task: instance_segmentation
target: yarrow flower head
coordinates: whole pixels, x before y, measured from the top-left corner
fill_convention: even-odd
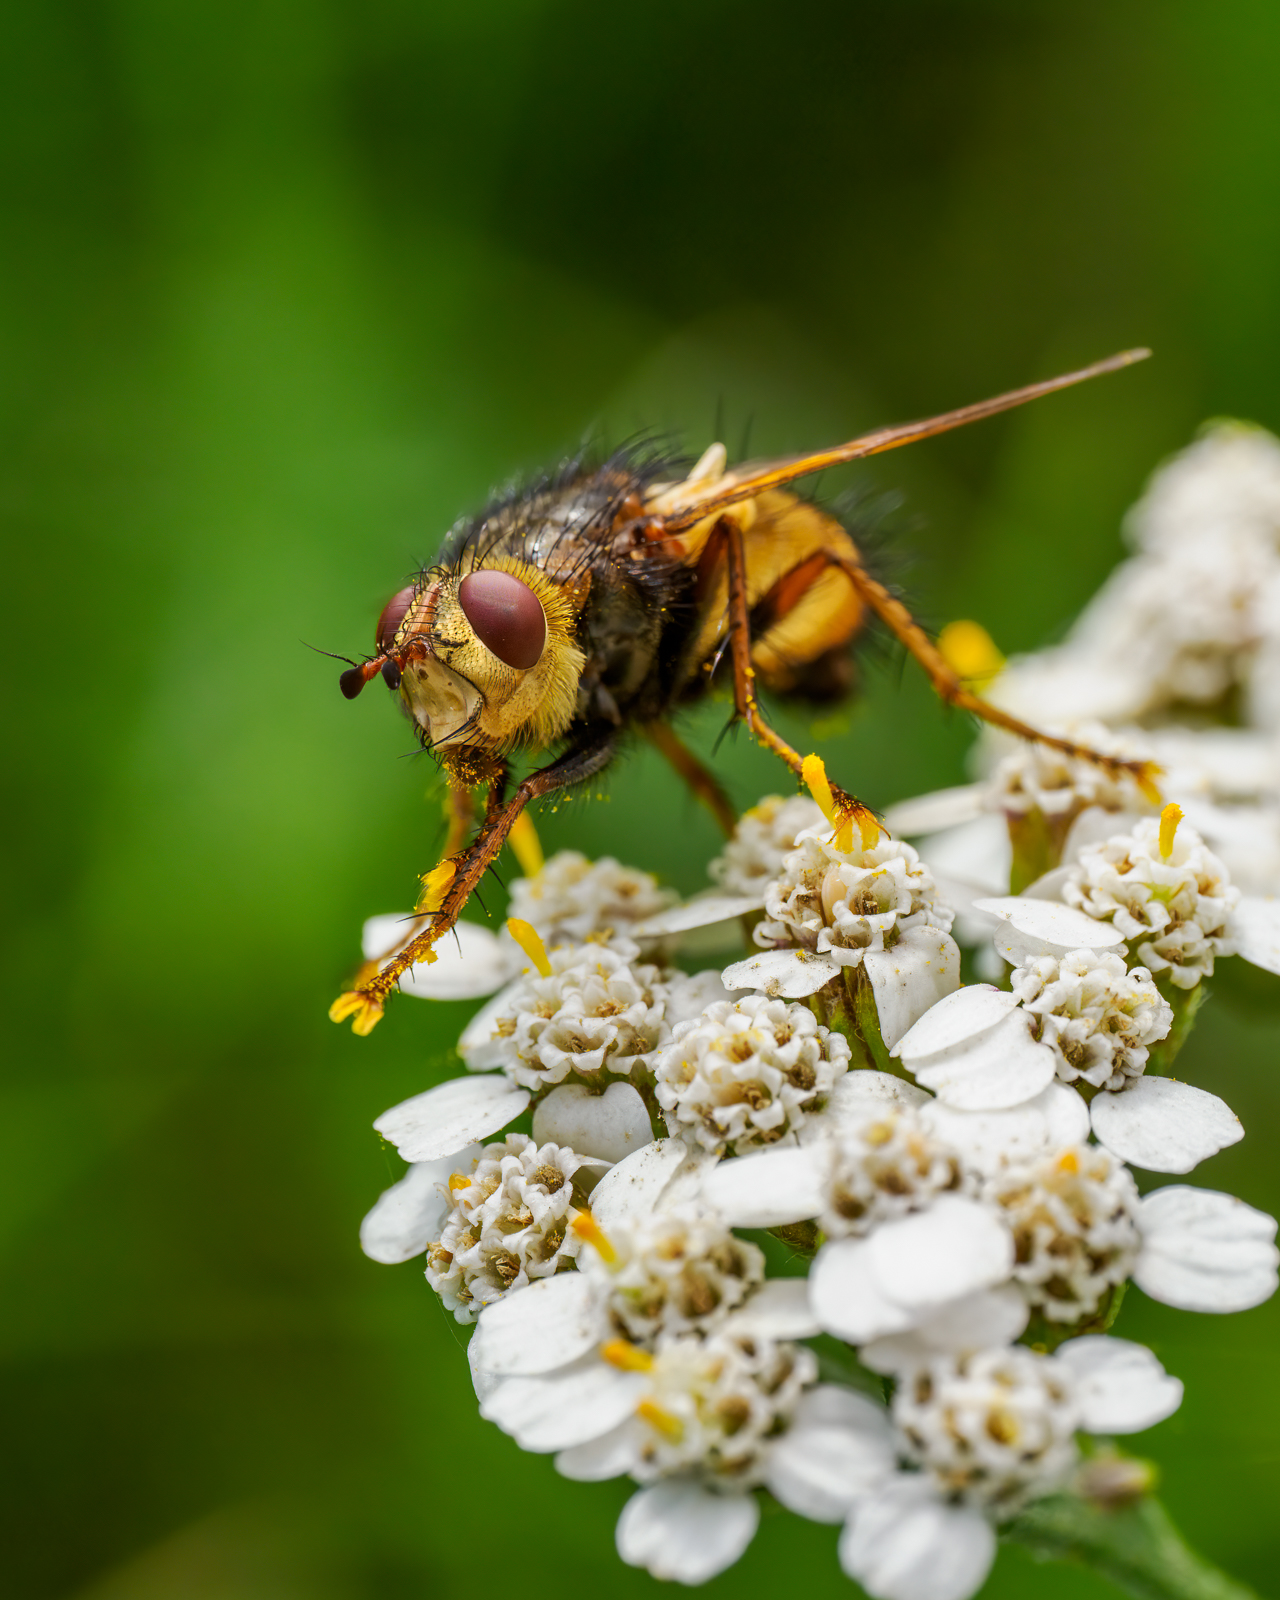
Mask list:
[[[1105,1297],[1129,1277],[1142,1246],[1138,1190],[1129,1170],[1102,1148],[1085,1144],[1032,1162],[1011,1164],[987,1180],[983,1197],[1001,1211],[1014,1237],[1014,1277],[1032,1307],[1051,1321],[1075,1323],[1099,1310]]]
[[[656,1345],[648,1371],[649,1387],[635,1409],[643,1430],[628,1471],[641,1484],[672,1475],[692,1473],[725,1487],[748,1490],[764,1481],[771,1441],[788,1426],[803,1390],[817,1379],[817,1361],[812,1351],[796,1344],[722,1329],[702,1338],[687,1335],[665,1336]]]
[[[803,830],[765,894],[766,919],[755,928],[754,941],[764,949],[790,944],[825,953],[842,966],[857,967],[867,950],[883,951],[909,930],[925,926],[948,932],[954,915],[938,896],[933,878],[911,845],[882,836],[872,847],[840,851],[826,826]]]
[[[1228,923],[1240,897],[1221,862],[1204,844],[1198,833],[1186,824],[1171,829],[1166,818],[1139,820],[1131,832],[1082,849],[1060,887],[1063,901],[1097,919],[1111,922],[1152,974],[1165,975],[1179,988],[1189,989],[1213,973],[1215,958],[1235,953]]]
[[[766,797],[742,815],[732,838],[708,869],[709,876],[728,893],[743,895],[763,894],[768,884],[780,875],[785,857],[795,849],[798,837],[802,832],[823,826],[824,815],[817,803],[806,795],[781,796]]]
[[[1040,1040],[1051,1047],[1057,1056],[1057,1077],[1064,1082],[1084,1081],[1094,1087],[1115,1090],[1143,1072],[1151,1045],[1168,1036],[1174,1013],[1144,967],[1127,968],[1123,957],[1107,950],[1075,950],[1061,957],[1030,957],[1011,972],[1011,992],[1026,1010],[1041,1018]]]
[[[600,1288],[617,1332],[630,1341],[648,1343],[662,1334],[704,1333],[726,1319],[764,1280],[764,1256],[757,1246],[738,1238],[717,1219],[695,1209],[672,1208],[611,1225],[606,1235],[587,1217],[576,1225],[588,1247],[582,1252],[579,1267]]]
[[[1153,803],[1128,773],[1117,774],[1085,758],[1072,756],[1046,745],[1023,742],[997,764],[983,788],[983,808],[1018,817],[1036,809],[1060,824],[1068,823],[1085,808],[1095,806],[1107,811],[1149,811]],[[1047,729],[1100,752],[1129,759],[1150,759],[1151,752],[1132,734],[1120,736],[1095,719]]]
[[[640,949],[629,939],[556,946],[547,953],[550,975],[530,971],[501,996],[489,1021],[489,1037],[468,1049],[468,1065],[478,1072],[500,1066],[514,1082],[532,1090],[559,1083],[571,1074],[593,1078],[605,1072],[622,1078],[670,1036],[664,1017],[666,984],[679,974],[639,961]]]
[[[1005,1515],[1035,1497],[1061,1487],[1077,1461],[1075,1433],[1080,1423],[1070,1371],[1055,1359],[1024,1348],[1012,1347],[966,1355],[934,1358],[898,1383],[891,1410],[913,1459],[946,1496]]]
[[[939,1194],[972,1192],[972,1176],[966,1173],[958,1153],[927,1130],[918,1113],[906,1108],[887,1112],[843,1129],[814,1154],[819,1163],[825,1155],[823,1208],[817,1219],[827,1238],[867,1235],[881,1224],[923,1209]]]
[[[583,1161],[571,1151],[549,1143],[541,1146],[524,1134],[510,1134],[503,1142],[486,1146],[470,1173],[458,1172],[449,1178],[447,1186],[451,1205],[438,1239],[427,1246],[426,1279],[460,1322],[472,1322],[484,1305],[539,1278],[550,1276],[570,1266],[581,1242],[568,1226],[575,1214],[573,1180]]]
[[[592,861],[578,851],[568,850],[552,855],[538,873],[516,879],[511,886],[510,915],[536,927],[547,945],[579,942],[608,931],[625,935],[630,925],[655,915],[677,902],[676,892],[660,887],[653,874],[622,866],[611,856]]]
[[[755,994],[737,1001],[709,1004],[699,1017],[676,1025],[672,1041],[655,1059],[656,1093],[670,1131],[718,1155],[730,1150],[738,1155],[796,1133],[808,1115],[822,1111],[835,1082],[847,1071],[851,1053],[847,1040],[817,1022],[811,1010],[800,1004]]]

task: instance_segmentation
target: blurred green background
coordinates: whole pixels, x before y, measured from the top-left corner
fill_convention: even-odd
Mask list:
[[[571,1486],[476,1417],[459,1336],[412,1267],[375,1267],[356,1248],[358,1219],[399,1168],[368,1128],[381,1109],[445,1076],[465,1008],[400,1001],[368,1041],[325,1021],[366,915],[406,905],[439,840],[430,773],[381,693],[344,703],[332,664],[301,645],[363,653],[382,603],[453,519],[498,483],[597,435],[674,427],[699,451],[717,429],[760,452],[829,443],[868,426],[951,406],[1138,342],[1158,350],[1147,367],[877,463],[856,481],[902,492],[911,592],[930,621],[976,615],[1009,651],[1060,631],[1120,554],[1119,520],[1154,464],[1218,412],[1280,426],[1280,11],[1262,0],[670,3],[616,9],[582,1],[52,0],[5,8],[0,50],[3,187],[0,400],[11,721],[6,768],[8,1061],[2,1118],[6,1591],[21,1600],[382,1600],[538,1586],[639,1596],[653,1583],[615,1560],[611,1528],[625,1485]],[[1199,1547],[1268,1593],[1280,1548],[1280,1375],[1273,1366],[1280,1307],[1218,1321],[1152,1306],[1134,1290],[1119,1330],[1149,1340],[1189,1387],[1183,1411],[1139,1444],[1163,1464],[1167,1500]],[[1213,1004],[1185,1062],[1239,1111],[1251,1135],[1197,1178],[1280,1210],[1280,1098],[1268,991]],[[970,729],[935,706],[913,672],[873,669],[847,730],[822,746],[839,776],[876,805],[962,776]],[[546,845],[615,853],[691,890],[716,846],[712,829],[643,752],[613,772],[609,801],[567,807],[542,823]],[[776,1515],[717,1593],[844,1595],[832,1530]],[[1112,1593],[1099,1579],[1003,1553],[989,1595]],[[779,772],[738,738],[720,760],[742,803],[781,785]],[[691,726],[704,750],[724,717],[719,710]]]

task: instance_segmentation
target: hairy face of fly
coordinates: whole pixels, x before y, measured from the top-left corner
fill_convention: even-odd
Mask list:
[[[543,745],[559,737],[572,717],[584,658],[575,641],[576,609],[568,595],[543,574],[518,562],[501,562],[460,574],[432,575],[427,582],[401,591],[388,603],[378,624],[377,649],[388,660],[382,674],[399,692],[426,745],[444,754],[464,748],[501,752],[520,744]]]

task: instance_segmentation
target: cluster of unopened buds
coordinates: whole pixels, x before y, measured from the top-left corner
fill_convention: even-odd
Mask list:
[[[660,1577],[699,1584],[739,1559],[755,1532],[764,1493],[801,1516],[841,1525],[840,1564],[875,1600],[962,1600],[982,1586],[1003,1524],[1043,1496],[1088,1493],[1096,1439],[1147,1429],[1177,1409],[1183,1389],[1147,1348],[1108,1333],[1127,1284],[1182,1310],[1231,1313],[1259,1304],[1277,1287],[1276,1223],[1230,1194],[1170,1182],[1141,1194],[1130,1168],[1180,1176],[1243,1135],[1234,1113],[1211,1091],[1168,1074],[1214,962],[1239,954],[1274,969],[1280,926],[1270,904],[1244,897],[1173,804],[1155,816],[1119,817],[1022,894],[969,899],[965,925],[982,928],[990,981],[963,983],[951,909],[918,851],[884,833],[859,835],[804,796],[761,801],[710,870],[716,888],[681,904],[646,874],[567,852],[543,864],[529,854],[502,935],[476,927],[415,977],[412,993],[487,999],[458,1043],[466,1072],[384,1113],[375,1126],[411,1165],[364,1220],[362,1245],[379,1262],[424,1258],[428,1281],[460,1323],[475,1323],[469,1361],[482,1415],[575,1480],[629,1475],[639,1485],[617,1525],[620,1556]],[[682,934],[717,923],[733,938],[746,925],[754,954],[692,976],[673,964]],[[365,930],[370,955],[394,942],[395,924],[379,918]],[[812,1339],[847,1353],[820,1371]],[[824,805],[830,793],[813,758],[805,770]]]

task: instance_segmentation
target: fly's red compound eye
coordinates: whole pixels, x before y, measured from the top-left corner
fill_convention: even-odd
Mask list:
[[[469,574],[459,585],[458,597],[463,611],[480,641],[509,667],[523,671],[536,665],[542,655],[546,638],[546,620],[542,605],[531,588],[514,575],[498,570],[481,570]]]
[[[379,618],[376,630],[376,645],[379,653],[389,649],[415,597],[416,589],[412,585],[401,590],[388,601]]]

